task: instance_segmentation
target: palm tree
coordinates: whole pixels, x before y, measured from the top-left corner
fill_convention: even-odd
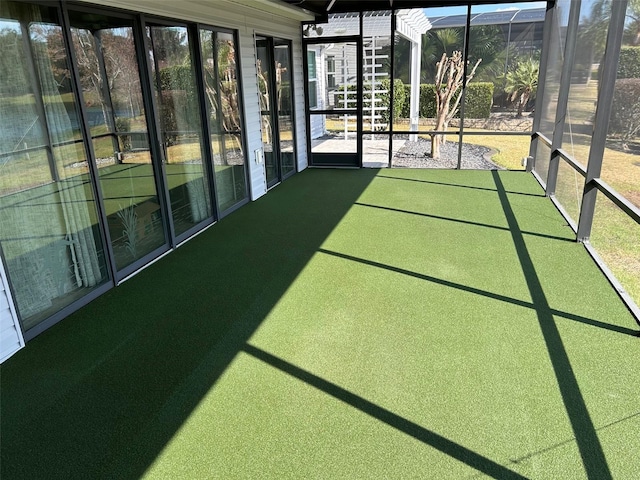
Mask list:
[[[533,60],[529,60],[524,62],[519,63],[515,69],[506,74],[506,79],[505,90],[509,96],[509,100],[517,104],[517,111],[516,118],[522,117],[522,113],[530,98],[535,95],[538,84],[539,63]]]
[[[446,53],[449,58],[455,51],[462,51],[464,39],[464,27],[448,28],[427,31],[422,40],[421,77],[421,83],[433,83],[436,75],[437,68],[436,64],[441,58],[443,53]]]

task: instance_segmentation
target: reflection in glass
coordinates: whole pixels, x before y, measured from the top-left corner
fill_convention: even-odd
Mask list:
[[[70,11],[71,33],[75,49],[85,108],[88,115],[110,238],[117,270],[121,270],[166,243],[165,233],[149,147],[146,118],[143,108],[140,79],[134,41],[132,21],[121,18],[112,18],[102,15]]]
[[[259,94],[261,117],[261,123],[262,141],[266,173],[267,186],[270,186],[276,183],[280,178],[279,165],[274,148],[275,122],[272,101],[273,96],[272,91],[272,80],[271,76],[274,75],[269,46],[269,42],[266,38],[258,37],[256,41],[257,69],[257,79]]]
[[[291,52],[290,43],[276,40],[274,43],[274,68],[276,89],[275,93],[276,101],[275,101],[278,119],[279,137],[279,146],[281,161],[282,176],[285,177],[289,174],[295,171],[295,162],[294,139],[293,127],[294,123],[293,110],[293,89],[291,59]]]
[[[147,35],[149,42],[156,100],[159,115],[166,176],[169,192],[175,235],[179,236],[211,216],[210,188],[203,159],[202,130],[193,62],[191,57],[190,40],[186,27],[170,26],[147,26]]]
[[[237,55],[235,41],[232,34],[202,29],[200,33],[200,40],[204,71],[205,89],[211,134],[211,147],[213,155],[217,199],[220,211],[224,211],[246,198],[247,194],[245,167],[245,158],[242,146],[241,114],[239,103]]]
[[[26,331],[109,280],[93,191],[87,172],[87,158],[84,150],[62,29],[59,25],[55,8],[2,1],[0,7],[0,117],[0,184],[0,239],[8,273],[23,326]]]

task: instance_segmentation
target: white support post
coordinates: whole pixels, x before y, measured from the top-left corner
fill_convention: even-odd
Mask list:
[[[416,40],[411,40],[411,61],[410,80],[411,84],[410,95],[410,130],[417,130],[419,126],[420,96],[420,82],[421,60],[421,37],[419,34]],[[417,134],[412,134],[409,139],[412,141],[417,141]]]

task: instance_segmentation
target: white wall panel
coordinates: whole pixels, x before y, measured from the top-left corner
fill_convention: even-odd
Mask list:
[[[11,296],[5,270],[0,258],[0,363],[3,362],[24,346],[24,341],[13,301]]]

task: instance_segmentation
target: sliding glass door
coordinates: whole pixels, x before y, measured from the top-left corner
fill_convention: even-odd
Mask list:
[[[230,32],[201,28],[200,33],[200,45],[202,58],[204,85],[209,130],[217,199],[219,211],[223,213],[243,202],[248,196],[247,181],[242,133],[243,127],[239,86],[240,73],[238,68],[236,42],[234,35]]]
[[[42,330],[44,321],[80,298],[97,294],[110,280],[96,199],[97,195],[91,180],[88,154],[80,117],[64,32],[56,6],[37,6],[3,0],[0,4],[0,28],[2,44],[0,55],[0,180],[0,240],[23,330]]]
[[[159,19],[64,2],[32,4],[25,2],[0,0],[0,194],[0,249],[24,334],[28,340],[211,223],[249,200],[237,40],[233,31]],[[269,79],[269,105],[273,107],[275,149],[278,153],[277,178],[288,175],[295,163],[292,134],[289,45],[279,46],[277,55],[271,49],[271,60],[278,58],[280,77]]]
[[[146,33],[151,60],[150,65],[154,88],[155,103],[158,110],[158,115],[163,159],[162,163],[170,201],[172,225],[175,237],[182,238],[192,232],[196,226],[212,216],[211,190],[206,167],[202,124],[192,47],[193,41],[186,26],[155,24],[147,24]]]
[[[70,11],[71,35],[77,62],[83,101],[88,120],[92,145],[106,219],[107,228],[116,270],[120,276],[134,269],[141,259],[161,248],[167,248],[168,241],[157,179],[155,175],[149,143],[147,116],[142,96],[140,76],[132,18],[102,15],[94,12],[80,9]]]
[[[256,37],[258,87],[260,99],[262,137],[266,171],[267,186],[271,187],[295,172],[295,166],[296,160],[294,142],[293,85],[292,78],[291,43],[285,40],[267,37]]]

